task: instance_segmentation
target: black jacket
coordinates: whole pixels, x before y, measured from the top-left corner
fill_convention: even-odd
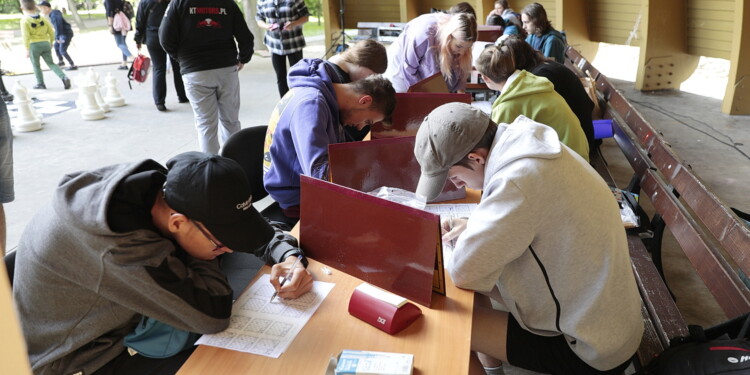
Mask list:
[[[544,77],[551,81],[554,86],[554,90],[560,94],[565,100],[580,122],[587,139],[590,150],[594,149],[596,144],[594,137],[592,118],[592,112],[594,108],[594,104],[589,97],[579,78],[570,69],[559,63],[551,61],[546,61],[532,69],[531,73],[537,76]]]
[[[143,0],[139,3],[136,19],[136,26],[134,39],[136,43],[146,44],[147,39],[154,38],[156,39],[150,42],[158,42],[158,32],[165,12],[169,4],[169,1]]]
[[[159,39],[162,46],[167,53],[178,60],[183,74],[192,72],[222,68],[234,65],[240,62],[244,64],[250,62],[253,52],[254,36],[250,31],[238,6],[231,0],[172,0],[167,9],[159,31]]]

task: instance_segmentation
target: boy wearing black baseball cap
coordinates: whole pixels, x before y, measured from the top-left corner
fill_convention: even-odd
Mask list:
[[[231,159],[197,152],[179,154],[167,162],[167,169],[152,160],[105,167],[93,171],[72,173],[63,178],[50,204],[43,208],[29,223],[18,244],[14,285],[14,293],[34,374],[64,374],[121,371],[125,373],[147,373],[156,368],[176,370],[189,356],[191,349],[166,359],[154,359],[128,353],[123,343],[124,336],[133,331],[133,324],[143,315],[181,330],[202,333],[220,332],[228,326],[231,313],[232,291],[216,257],[221,254],[236,251],[253,253],[273,265],[272,280],[284,274],[301,253],[293,239],[272,227],[251,204],[250,187],[242,168]],[[280,297],[296,298],[312,287],[312,277],[301,267],[295,270],[291,279],[279,292]]]
[[[542,373],[563,374],[621,374],[639,345],[643,330],[640,297],[631,268],[627,243],[617,204],[605,183],[586,161],[561,142],[552,128],[520,116],[513,123],[497,125],[479,109],[463,103],[450,103],[439,107],[426,116],[417,133],[414,153],[422,169],[417,192],[430,201],[439,194],[448,179],[455,185],[484,191],[479,205],[468,219],[455,219],[444,240],[458,238],[448,270],[456,286],[488,294],[503,310],[475,307],[472,334],[472,350],[485,354],[481,358],[489,374],[502,373],[501,362]]]

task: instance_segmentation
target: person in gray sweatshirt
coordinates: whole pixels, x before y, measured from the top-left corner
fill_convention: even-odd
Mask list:
[[[463,103],[449,103],[435,109],[424,119],[417,133],[414,152],[422,170],[416,193],[430,200],[439,195],[447,179],[457,186],[483,190],[481,201],[468,219],[452,219],[443,241],[457,240],[447,267],[456,286],[485,294],[495,301],[498,308],[475,307],[472,324],[472,351],[485,354],[480,358],[490,374],[502,373],[501,362],[541,373],[560,374],[621,374],[640,344],[644,328],[639,294],[630,263],[627,241],[617,204],[605,182],[585,160],[561,142],[553,129],[520,115],[510,124],[497,124],[479,109]]]
[[[68,174],[62,179],[50,203],[40,210],[27,225],[17,248],[13,290],[33,372],[37,374],[173,374],[188,357],[192,348],[166,359],[148,358],[139,354],[131,355],[123,344],[124,337],[132,331],[143,315],[178,329],[198,333],[216,333],[228,328],[232,305],[232,290],[220,268],[219,255],[236,251],[253,253],[273,266],[271,278],[280,298],[297,298],[312,288],[312,277],[303,267],[294,268],[291,280],[279,289],[278,278],[289,271],[297,257],[302,255],[294,239],[271,226],[252,205],[250,185],[240,165],[230,159],[198,152],[188,152],[176,156],[167,162],[167,168],[152,160],[109,166],[94,170]]]

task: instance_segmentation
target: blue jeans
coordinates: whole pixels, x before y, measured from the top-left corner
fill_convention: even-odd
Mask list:
[[[59,62],[63,62],[63,58],[65,58],[71,66],[75,65],[72,59],[67,52],[67,50],[72,40],[72,36],[65,35],[58,38],[63,42],[61,43],[56,40],[54,43],[53,48],[55,51]]]
[[[132,54],[129,50],[126,43],[126,35],[123,35],[119,32],[115,32],[114,37],[117,45],[120,49],[122,52],[122,61],[125,62],[127,61],[127,58],[132,56]]]

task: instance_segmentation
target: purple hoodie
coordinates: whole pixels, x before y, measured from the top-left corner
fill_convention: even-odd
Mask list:
[[[291,67],[288,76],[288,83],[290,90],[279,102],[271,115],[264,150],[264,186],[273,199],[284,209],[300,204],[300,188],[299,175],[303,174],[321,179],[328,178],[328,145],[345,141],[344,128],[339,123],[339,107],[326,62],[320,59],[304,59]]]
[[[438,17],[442,16],[437,13],[430,13],[418,17],[407,23],[397,40],[387,49],[388,57],[388,67],[385,75],[392,83],[396,92],[406,92],[409,87],[424,79],[441,72],[440,68],[437,33],[438,29]],[[459,90],[465,90],[466,82],[460,82],[457,72],[454,72],[452,81],[446,81],[448,89],[452,92]]]

